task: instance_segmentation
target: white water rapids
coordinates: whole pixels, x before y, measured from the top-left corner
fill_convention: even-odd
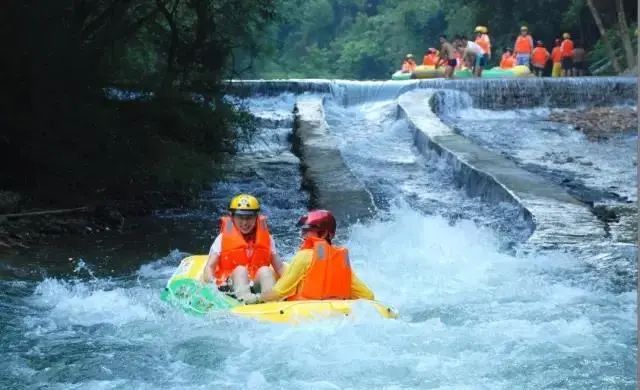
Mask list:
[[[178,248],[161,259],[143,259],[136,273],[109,277],[90,274],[95,266],[89,256],[77,264],[75,278],[51,275],[35,280],[1,279],[0,296],[1,345],[0,388],[96,389],[462,389],[633,389],[636,381],[636,290],[587,266],[577,255],[553,252],[526,255],[504,248],[504,225],[512,216],[509,206],[495,207],[467,197],[447,179],[448,170],[436,159],[421,158],[403,134],[407,126],[393,117],[394,104],[392,99],[370,105],[326,108],[331,134],[342,134],[346,164],[367,184],[383,207],[374,220],[341,228],[337,240],[348,247],[356,273],[374,290],[377,298],[399,310],[398,320],[384,320],[360,306],[355,316],[294,326],[266,324],[218,313],[202,318],[191,317],[159,301],[159,293],[185,252],[203,253],[207,248]],[[253,151],[261,155],[252,180],[242,179],[241,169],[205,200],[213,205],[202,213],[205,219],[236,191],[257,189],[273,222],[278,249],[287,259],[294,252],[297,233],[293,225],[308,199],[299,188],[300,178],[280,121],[258,139]],[[249,108],[262,115],[286,122],[291,97],[252,99]],[[240,154],[238,166],[245,167],[247,155]],[[520,239],[519,231],[510,240]]]

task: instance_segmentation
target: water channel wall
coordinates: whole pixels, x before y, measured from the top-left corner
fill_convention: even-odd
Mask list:
[[[544,106],[561,108],[566,107],[607,105],[631,103],[635,105],[637,99],[638,79],[634,77],[582,77],[578,78],[534,78],[491,80],[478,80],[474,79],[456,80],[433,79],[427,80],[393,81],[294,80],[238,80],[227,84],[227,93],[241,96],[264,95],[271,96],[289,92],[294,94],[311,93],[327,94],[344,105],[358,104],[363,102],[395,98],[404,93],[414,89],[429,89],[456,90],[465,92],[471,96],[473,106],[478,108],[499,109],[523,108]],[[436,103],[436,110],[442,109]]]
[[[512,161],[498,154],[483,148],[442,123],[434,111],[435,98],[438,91],[430,90],[415,90],[399,96],[399,117],[406,119],[413,133],[415,145],[420,152],[427,154],[433,151],[447,160],[459,185],[471,196],[481,198],[491,202],[510,202],[520,207],[524,218],[536,228],[528,241],[540,247],[560,247],[590,240],[599,240],[605,237],[604,224],[595,217],[587,206],[570,195],[563,188],[519,167]]]
[[[307,80],[238,81],[230,84],[230,93],[241,95],[276,95],[282,93],[305,94],[298,97],[295,108],[294,139],[294,151],[302,162],[303,186],[311,192],[312,206],[334,210],[339,220],[350,221],[369,218],[376,209],[371,195],[345,164],[335,142],[327,130],[323,108],[323,99],[332,98],[345,105],[399,97],[399,117],[406,119],[413,134],[416,147],[424,154],[436,153],[451,165],[458,183],[471,196],[480,197],[490,202],[510,202],[521,207],[523,218],[531,224],[533,232],[528,242],[539,247],[559,247],[585,241],[602,239],[605,235],[604,225],[591,212],[588,207],[567,193],[563,188],[517,166],[512,161],[479,146],[442,123],[437,115],[447,110],[456,109],[455,105],[494,109],[526,108],[539,106],[560,107],[591,106],[621,104],[635,101],[637,94],[637,82],[635,78],[613,77],[609,78],[475,80],[413,80],[405,82],[370,82]],[[447,89],[466,93],[447,94]]]
[[[323,97],[301,97],[296,102],[294,112],[295,116],[294,125],[293,151],[300,158],[303,181],[303,187],[311,192],[311,207],[329,209],[334,213],[339,224],[343,222],[353,222],[370,218],[375,213],[375,206],[371,195],[355,175],[349,170],[344,161],[335,141],[328,131],[324,115]]]

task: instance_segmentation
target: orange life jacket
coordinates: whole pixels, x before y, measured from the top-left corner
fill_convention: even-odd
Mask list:
[[[486,34],[482,34],[481,36],[476,38],[475,43],[482,47],[482,48],[486,54],[489,54],[491,50],[491,46],[489,36]]]
[[[552,50],[551,55],[552,61],[555,63],[559,63],[561,62],[562,54],[561,47],[559,46],[555,46]]]
[[[502,56],[500,64],[500,68],[505,69],[510,69],[514,67],[515,65],[515,60],[514,56],[510,55],[509,55],[505,53]]]
[[[315,300],[338,299],[351,299],[351,291],[352,273],[348,255],[348,250],[346,248],[333,246],[323,239],[318,238],[308,237],[300,248],[303,249],[313,249],[313,255],[310,267],[300,283],[295,294],[287,299],[290,300]]]
[[[235,269],[236,267],[241,266],[247,267],[250,279],[254,279],[257,271],[261,266],[270,266],[272,257],[271,248],[271,237],[266,222],[266,217],[260,215],[256,222],[256,226],[253,240],[247,241],[243,235],[238,229],[233,222],[232,217],[226,216],[220,219],[220,232],[222,236],[220,257],[215,267],[214,274],[218,285],[223,284]]]
[[[572,40],[570,39],[564,39],[561,44],[561,48],[562,58],[572,57],[573,55],[574,45]]]
[[[533,51],[531,57],[531,61],[532,65],[533,65],[540,68],[540,67],[544,68],[549,57],[549,52],[543,47],[536,47]]]
[[[428,54],[423,57],[423,65],[434,66],[437,64],[438,56],[435,54]]]
[[[533,41],[531,36],[529,35],[524,36],[520,35],[519,35],[516,40],[514,48],[514,53],[517,54],[530,54],[533,48]]]

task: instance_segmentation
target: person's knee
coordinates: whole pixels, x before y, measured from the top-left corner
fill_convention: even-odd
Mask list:
[[[233,277],[248,276],[248,271],[247,267],[243,266],[238,266],[233,270],[232,275]]]
[[[272,269],[270,267],[266,266],[262,266],[257,270],[256,275],[260,279],[268,277],[274,277],[274,273]]]

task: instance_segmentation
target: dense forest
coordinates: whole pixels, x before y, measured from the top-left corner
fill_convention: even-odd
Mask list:
[[[35,1],[9,0],[4,2],[0,16],[0,32],[4,53],[0,62],[3,88],[0,94],[0,190],[18,191],[33,199],[60,205],[119,200],[126,202],[138,199],[142,205],[151,198],[172,193],[174,197],[187,197],[211,180],[216,171],[214,162],[235,149],[237,137],[251,130],[253,121],[246,113],[223,100],[221,85],[229,73],[233,51],[243,46],[251,47],[259,33],[275,16],[275,0],[77,0]],[[134,99],[122,90],[138,91]]]
[[[402,0],[285,0],[278,4],[279,21],[271,24],[261,40],[263,52],[254,60],[245,53],[243,65],[252,64],[251,76],[269,78],[313,77],[322,78],[387,79],[392,72],[398,69],[402,58],[407,53],[413,53],[419,59],[428,47],[438,47],[439,34],[472,36],[476,24],[489,27],[493,47],[500,55],[503,47],[512,47],[521,25],[527,25],[534,38],[543,40],[551,51],[553,40],[564,32],[571,32],[574,39],[581,40],[589,52],[590,63],[604,63],[603,73],[617,73],[613,66],[608,66],[610,54],[594,17],[594,11],[601,21],[603,30],[617,55],[622,70],[634,66],[625,62],[624,44],[619,35],[621,18],[626,24],[625,30],[636,43],[636,18],[638,7],[636,0]],[[623,10],[623,17],[619,18],[618,10]],[[493,62],[498,61],[499,56],[493,55]]]
[[[37,1],[6,0],[0,13],[0,29],[4,53],[0,61],[3,88],[0,94],[0,190],[17,191],[44,202],[75,205],[81,202],[149,198],[159,193],[194,194],[217,173],[216,163],[235,150],[239,138],[250,135],[254,125],[251,115],[224,100],[224,81],[232,77],[292,78],[297,77],[375,79],[387,79],[407,51],[420,55],[427,47],[436,46],[439,34],[470,34],[478,23],[489,27],[495,49],[511,45],[520,25],[527,24],[534,37],[548,42],[566,30],[585,42],[592,62],[601,61],[605,74],[632,68],[636,50],[624,42],[637,42],[636,0],[471,0],[75,0]]]

